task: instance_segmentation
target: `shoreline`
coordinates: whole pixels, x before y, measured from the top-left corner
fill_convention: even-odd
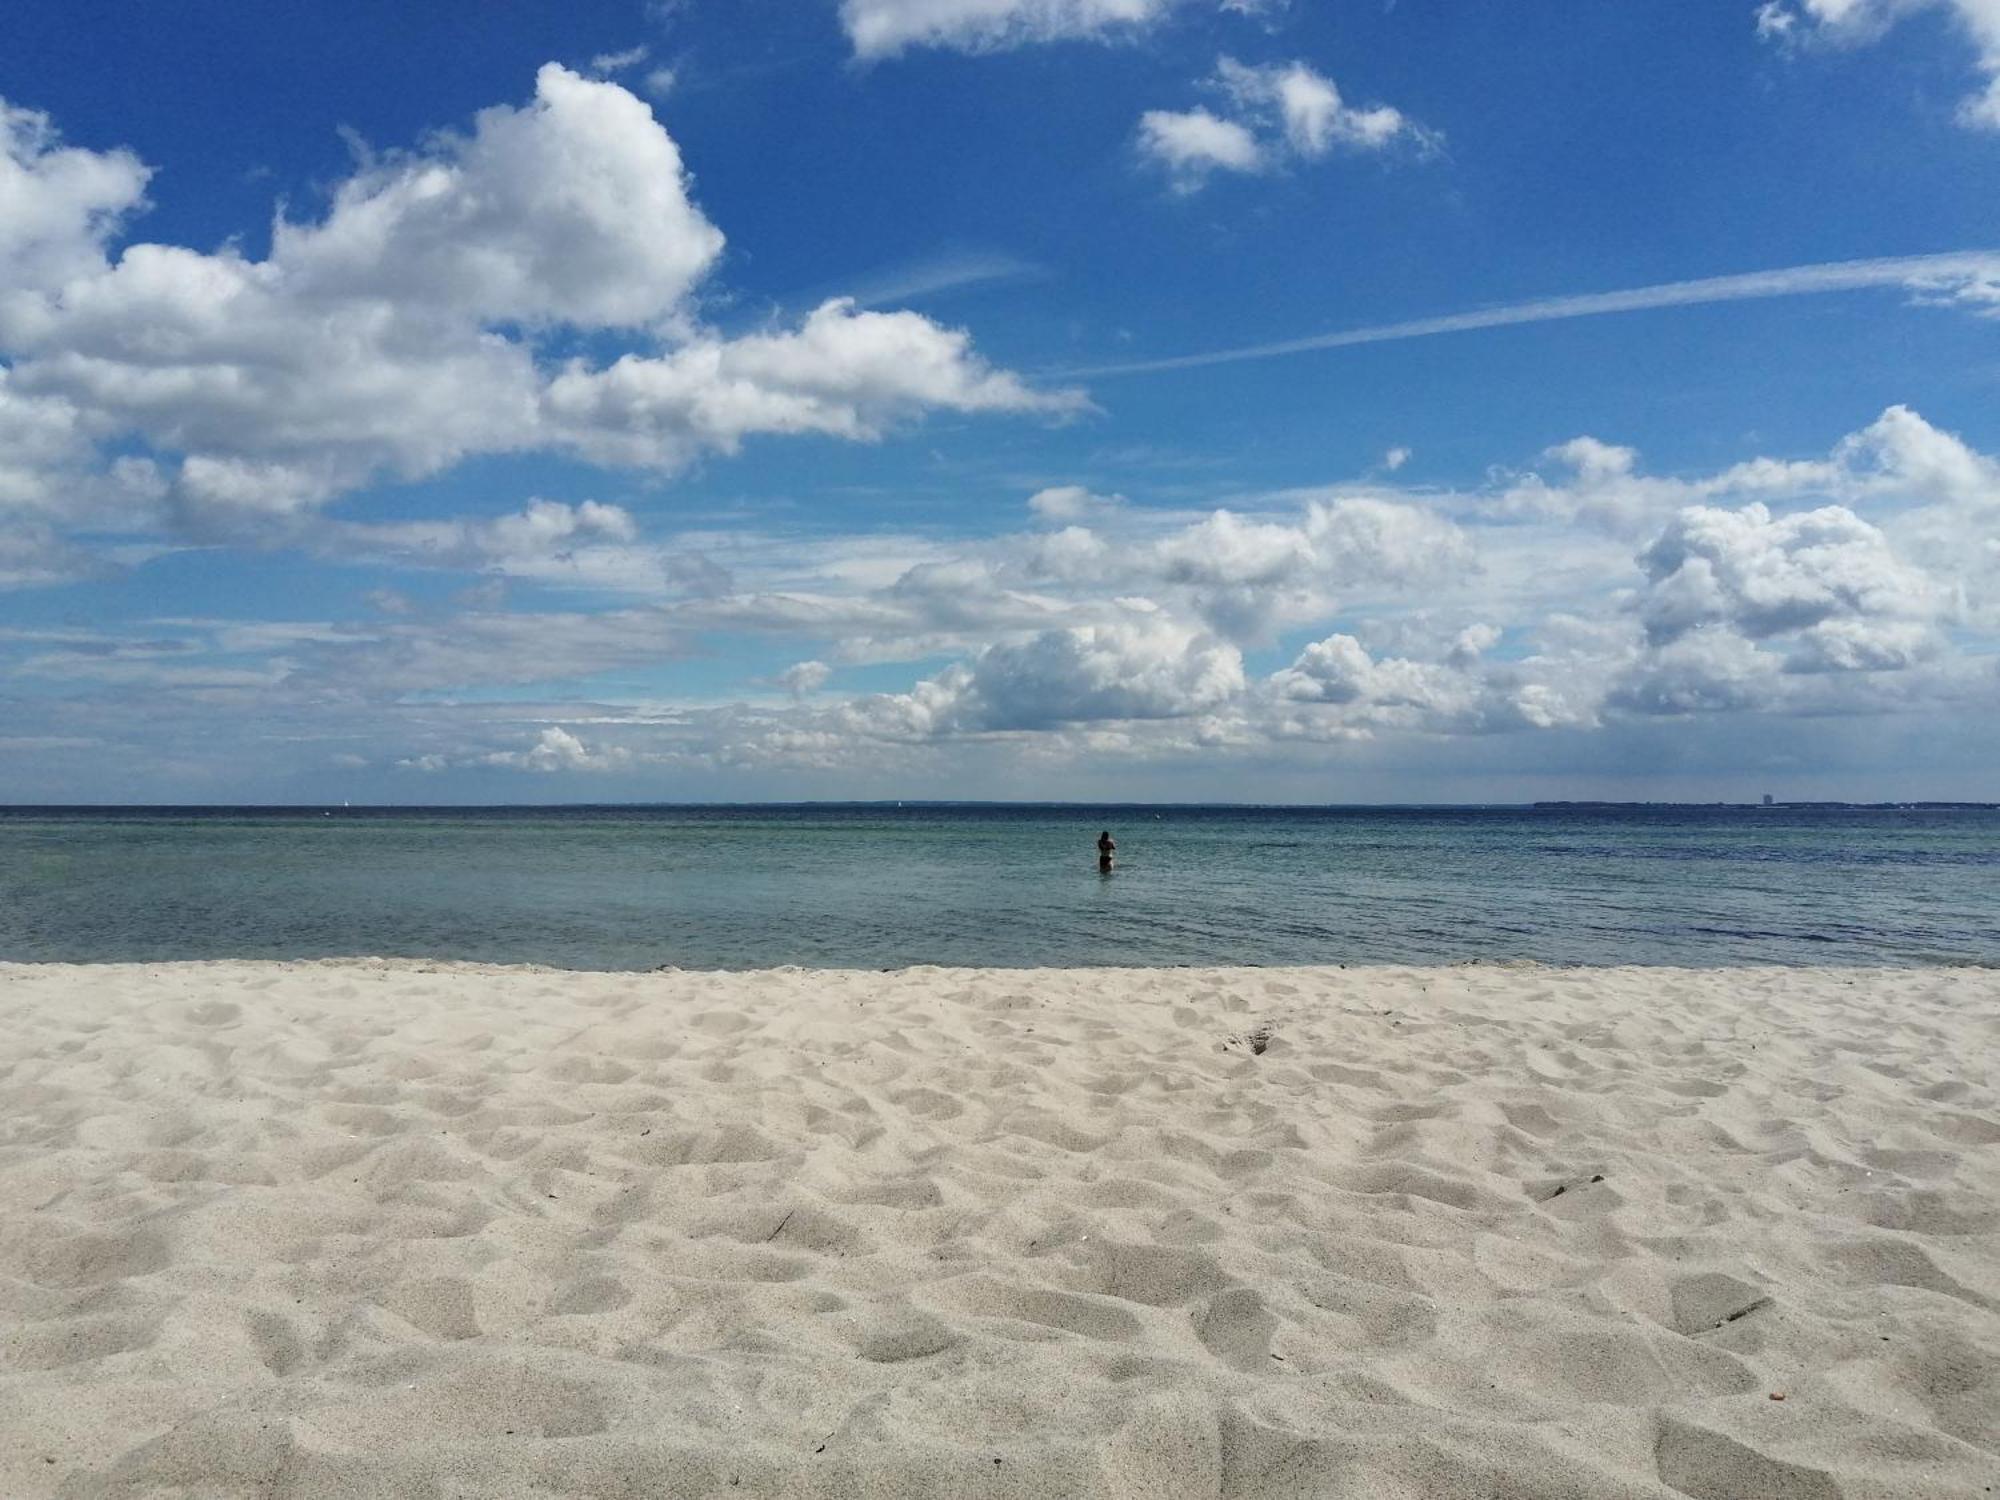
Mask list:
[[[1633,1497],[1984,1495],[2000,1463],[2000,972],[1977,968],[1593,968],[1478,962],[1441,967],[587,971],[414,959],[316,959],[0,967],[0,1491],[18,1497],[414,1493],[1127,1497],[1516,1494]]]
[[[1424,963],[1358,961],[1349,963],[1037,965],[950,964],[918,963],[882,967],[775,964],[733,968],[660,965],[647,968],[576,968],[537,962],[366,954],[325,956],[70,960],[23,960],[0,957],[0,981],[14,972],[81,972],[260,969],[288,971],[340,970],[466,974],[532,974],[604,979],[642,979],[658,976],[684,977],[982,975],[1027,976],[1097,975],[1124,978],[1166,975],[1288,975],[1299,976],[1503,973],[1591,974],[1690,976],[1797,974],[1889,977],[1916,975],[2000,976],[2000,959],[1871,963],[1724,962],[1713,965],[1561,962],[1529,958],[1473,958]]]

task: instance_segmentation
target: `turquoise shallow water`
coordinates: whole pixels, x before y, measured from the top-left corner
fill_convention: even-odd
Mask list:
[[[2000,812],[1708,809],[1329,809],[820,807],[285,811],[186,809],[57,812],[0,808],[0,959],[52,961],[394,955],[600,968],[809,966],[1278,964],[1528,958],[1557,963],[2000,963]],[[1120,840],[1120,868],[1100,878],[1091,846],[1103,826]]]

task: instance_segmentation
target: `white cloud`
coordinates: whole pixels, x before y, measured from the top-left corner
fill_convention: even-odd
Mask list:
[[[621,51],[601,53],[591,57],[588,67],[593,74],[608,75],[629,70],[648,60],[650,56],[650,47],[644,43]]]
[[[1638,659],[1612,686],[1607,699],[1613,709],[1645,716],[1672,716],[1758,710],[1776,705],[1778,660],[1741,636],[1725,629],[1707,628],[1691,632]]]
[[[1883,533],[1845,508],[1835,505],[1777,519],[1759,502],[1736,511],[1696,506],[1682,511],[1640,558],[1648,580],[1639,612],[1651,641],[1665,645],[1701,627],[1726,626],[1754,641],[1834,624],[1850,629],[1869,620],[1900,626],[1936,620],[1948,611],[1951,601],[1927,575],[1897,556]]]
[[[1755,22],[1758,35],[1766,39],[1782,41],[1791,39],[1795,34],[1798,22],[1797,15],[1787,7],[1785,0],[1762,0],[1755,14]]]
[[[477,752],[451,753],[433,751],[400,758],[395,763],[398,769],[434,774],[465,768],[495,768],[543,774],[624,772],[644,763],[645,757],[635,755],[628,747],[613,745],[592,746],[566,728],[552,725],[542,728],[531,743],[522,748]]]
[[[1432,734],[1476,734],[1511,730],[1590,726],[1595,723],[1597,696],[1560,663],[1538,658],[1519,664],[1489,664],[1483,658],[1501,636],[1491,625],[1475,624],[1459,631],[1441,660],[1373,656],[1355,636],[1340,632],[1305,647],[1290,665],[1272,675],[1267,686],[1283,704],[1330,708],[1333,712],[1286,726],[1292,735],[1349,735],[1401,730]]]
[[[10,302],[24,293],[52,291],[103,268],[103,247],[128,215],[142,206],[150,171],[127,150],[102,153],[62,145],[53,123],[46,115],[0,101],[0,337],[7,335]]]
[[[1803,632],[1786,662],[1787,670],[1803,672],[1891,672],[1913,667],[1938,655],[1942,644],[1927,621],[1915,619],[1831,617]]]
[[[1549,757],[1613,753],[1578,748],[1598,729],[1629,744],[1676,733],[1810,746],[1803,718],[1829,737],[1857,715],[1890,729],[1991,721],[2000,626],[2000,469],[1991,457],[1899,406],[1812,457],[1761,456],[1704,475],[1649,476],[1632,450],[1601,439],[1560,444],[1544,487],[1578,492],[1514,506],[1518,477],[1464,493],[1371,488],[1237,496],[1229,507],[1186,511],[1061,485],[1036,492],[1018,527],[975,537],[708,528],[650,537],[623,507],[542,501],[497,518],[344,522],[308,511],[271,539],[339,558],[493,574],[486,591],[447,606],[427,587],[346,620],[260,623],[156,620],[98,630],[0,631],[0,678],[36,685],[5,703],[15,737],[163,746],[197,764],[222,740],[308,746],[316,766],[338,753],[439,769],[768,775],[737,790],[776,793],[795,774],[829,795],[892,795],[921,773],[942,789],[976,765],[1016,790],[1095,765],[1308,766],[1355,754],[1421,762],[1453,736],[1489,736],[1485,759],[1534,761],[1516,738],[1553,731]],[[0,573],[54,577],[78,562],[45,524],[0,535]],[[507,608],[501,577],[631,594],[616,607]],[[855,698],[831,692],[835,667],[908,664],[908,689]],[[723,660],[746,641],[758,676],[686,694],[682,660]],[[1643,491],[1611,541],[1597,515],[1619,486]],[[1284,654],[1246,666],[1245,654],[1283,641]],[[59,466],[70,449],[45,435],[42,453]]]
[[[1436,134],[1418,128],[1397,110],[1384,104],[1360,109],[1347,105],[1335,83],[1302,61],[1253,67],[1226,56],[1219,59],[1213,87],[1228,101],[1229,114],[1220,116],[1203,107],[1184,112],[1150,110],[1140,118],[1141,153],[1167,169],[1183,192],[1198,188],[1214,170],[1254,173],[1288,159],[1318,160],[1336,147],[1373,151],[1406,137],[1427,148],[1436,145]]]
[[[521,751],[491,753],[480,758],[479,764],[547,774],[565,772],[622,770],[631,764],[630,752],[618,747],[592,749],[572,733],[557,725],[543,729],[532,747]]]
[[[897,606],[895,642],[928,642],[931,649],[1001,631],[1045,628],[1059,617],[1098,624],[1133,599],[1238,643],[1260,642],[1282,627],[1324,618],[1339,602],[1392,596],[1415,584],[1450,585],[1474,568],[1473,549],[1461,528],[1422,505],[1362,496],[1289,502],[1281,512],[1254,516],[1223,509],[1201,514],[1155,511],[1063,486],[1033,497],[1046,525],[1077,514],[1090,522],[1000,538],[907,568],[880,600]]]
[[[345,491],[382,474],[423,478],[472,455],[547,450],[671,472],[706,451],[731,451],[753,433],[811,433],[866,440],[930,410],[1058,415],[1083,408],[1079,392],[1041,392],[978,358],[967,334],[906,312],[864,313],[830,302],[797,326],[728,340],[701,325],[697,296],[723,250],[723,237],[693,202],[678,146],[628,90],[548,64],[539,71],[532,104],[483,110],[471,131],[373,160],[336,188],[323,218],[277,221],[268,259],[141,242],[108,261],[103,246],[140,199],[147,170],[128,154],[60,147],[43,117],[8,108],[0,118],[0,355],[12,358],[0,396],[17,425],[27,404],[92,447],[137,439],[172,477],[171,514],[194,532],[215,537],[293,525]],[[577,329],[611,334],[634,351],[604,368],[576,359],[545,369],[546,348]],[[0,483],[47,490],[34,478]]]
[[[59,502],[57,475],[69,478],[88,461],[90,450],[80,413],[65,400],[24,395],[16,389],[5,366],[0,366],[0,511],[56,510]]]
[[[1273,685],[1283,697],[1302,701],[1348,703],[1366,696],[1390,702],[1411,702],[1409,686],[1414,686],[1425,669],[1414,663],[1395,661],[1378,665],[1352,635],[1336,634],[1306,647],[1291,665],[1274,676]],[[1433,696],[1427,688],[1422,696]]]
[[[1956,308],[1982,318],[2000,318],[2000,264],[1996,264],[1992,269],[1963,276],[1917,277],[1908,282],[1912,302],[1917,305]]]
[[[1106,41],[1134,35],[1165,20],[1190,0],[841,0],[841,19],[856,56],[866,59],[893,56],[913,47],[939,47],[974,53],[995,51],[1033,44],[1084,40]],[[1290,0],[1206,0],[1224,14],[1254,18],[1288,7]]]
[[[1243,116],[1268,122],[1280,130],[1287,145],[1297,155],[1308,158],[1322,157],[1337,146],[1373,151],[1417,130],[1399,110],[1383,105],[1358,109],[1346,103],[1335,83],[1302,61],[1266,66],[1248,66],[1226,56],[1218,61],[1218,79]]]
[[[537,73],[535,103],[523,109],[499,106],[480,112],[471,137],[441,137],[422,155],[390,158],[341,184],[325,221],[304,226],[279,219],[270,264],[289,294],[306,298],[381,299],[400,305],[447,308],[476,320],[611,328],[654,327],[682,315],[684,299],[722,253],[723,237],[692,202],[679,150],[643,102],[624,89],[547,63]]]
[[[1236,639],[1259,639],[1275,627],[1325,617],[1345,588],[1378,588],[1449,580],[1472,567],[1472,553],[1463,533],[1451,522],[1415,505],[1360,497],[1310,503],[1297,523],[1249,521],[1223,509],[1138,553],[1134,559],[1142,580],[1188,591],[1191,607],[1215,628]]]
[[[1088,409],[1079,392],[1036,392],[1013,374],[991,368],[972,351],[969,335],[913,313],[860,311],[848,300],[823,303],[797,330],[725,340],[701,339],[660,357],[626,355],[604,370],[573,364],[550,382],[544,406],[550,426],[581,453],[603,462],[673,468],[704,447],[730,453],[751,433],[817,433],[858,440],[878,439],[889,426],[931,408],[963,412],[1032,412],[1061,417]]]
[[[1032,510],[1052,529],[912,571],[893,595],[915,612],[906,641],[1003,636],[907,691],[858,701],[834,730],[927,744],[1002,731],[1071,743],[1087,727],[1179,722],[1186,745],[1237,746],[1403,734],[1443,736],[1594,728],[1620,716],[1871,713],[1949,698],[1967,678],[1943,627],[1967,619],[1968,586],[1947,567],[1922,561],[1898,539],[1949,525],[1965,540],[2000,516],[2000,489],[1992,461],[1903,408],[1892,408],[1818,459],[1758,458],[1692,479],[1644,476],[1634,450],[1591,438],[1558,445],[1565,483],[1417,502],[1362,494],[1306,499],[1291,516],[1221,510],[1191,518],[1103,502],[1078,486],[1037,493]],[[1353,618],[1266,679],[1223,692],[1156,693],[1143,709],[1099,690],[1108,680],[1159,681],[1140,666],[1093,670],[1144,619],[1152,664],[1182,663],[1188,646],[1233,646],[1337,615]],[[1645,546],[1583,546],[1583,568],[1571,566],[1577,523],[1607,521]],[[1069,622],[1023,632],[1037,610],[1069,612]],[[1881,525],[1826,499],[1832,494],[1882,512]],[[2000,549],[1960,542],[1960,556],[2000,561]],[[1144,731],[1155,750],[1174,736]]]
[[[1925,503],[2000,508],[2000,463],[1972,449],[1958,436],[1934,427],[1908,406],[1898,405],[1887,408],[1872,424],[1842,440],[1833,451],[1832,462],[1847,493],[1862,499],[1889,496]]]
[[[1250,129],[1237,121],[1220,118],[1202,107],[1184,112],[1152,110],[1141,116],[1139,142],[1142,153],[1169,170],[1183,189],[1197,188],[1213,170],[1225,170],[1248,173],[1260,170],[1265,162],[1264,153]]]
[[[101,454],[96,443],[104,428],[63,398],[21,393],[6,366],[0,366],[0,534],[11,528],[17,533],[14,553],[17,563],[31,551],[25,537],[38,536],[32,552],[45,559],[63,558],[59,567],[14,568],[14,584],[56,580],[103,570],[108,558],[86,559],[87,548],[57,536],[53,528],[59,524],[67,533],[141,531],[155,524],[168,486],[155,464],[138,456]]]
[[[1616,535],[1635,537],[1650,534],[1678,509],[1723,500],[1792,503],[1824,497],[1852,505],[1915,507],[1934,520],[1939,513],[2000,507],[2000,465],[1903,406],[1890,406],[1869,426],[1843,438],[1824,458],[1782,460],[1760,456],[1710,475],[1691,478],[1644,475],[1636,450],[1583,435],[1547,449],[1542,458],[1561,472],[1554,481],[1538,472],[1514,478],[1494,499],[1502,514],[1585,522]]]
[[[1058,525],[1096,521],[1112,515],[1126,504],[1124,497],[1116,495],[1099,495],[1082,486],[1066,485],[1045,488],[1030,496],[1027,507],[1039,522]]]
[[[897,587],[903,597],[934,596],[959,613],[999,610],[1011,621],[1056,608],[1084,608],[1130,596],[1164,604],[1234,642],[1261,641],[1279,627],[1323,618],[1338,600],[1354,592],[1377,595],[1421,583],[1443,584],[1462,578],[1474,565],[1473,551],[1461,528],[1423,505],[1364,496],[1304,500],[1272,516],[1251,516],[1224,508],[1197,515],[1155,512],[1072,486],[1038,492],[1030,501],[1038,520],[1058,528],[1008,540],[979,554],[913,568]]]
[[[1898,551],[1890,535],[1838,504],[1777,517],[1760,501],[1735,510],[1705,505],[1683,508],[1638,559],[1647,579],[1632,604],[1646,638],[1608,688],[1607,703],[1614,709],[1646,715],[1739,712],[1870,713],[1924,691],[1948,693],[1959,666],[1945,660],[1949,647],[1940,627],[1964,616],[1962,586],[1950,577],[1928,571]],[[1864,432],[1841,446],[1863,445]]]
[[[796,699],[801,699],[818,691],[825,683],[831,674],[831,669],[826,663],[816,660],[805,660],[794,664],[776,675],[776,682]]]
[[[857,57],[870,58],[892,56],[914,46],[942,47],[974,52],[1001,49],[1032,43],[1097,38],[1157,22],[1172,9],[1177,0],[841,0],[841,20]]]
[[[1872,42],[1904,17],[1926,11],[1942,11],[1952,15],[1974,45],[1977,67],[1987,80],[1984,89],[1963,101],[1959,116],[1969,127],[2000,128],[2000,5],[1991,0],[1766,0],[1756,11],[1757,30],[1765,38],[1788,42],[1805,38],[1854,47]]]
[[[843,278],[841,291],[860,307],[869,308],[947,293],[974,286],[1048,276],[1048,270],[1035,262],[1002,250],[958,247]]]
[[[1241,691],[1244,682],[1241,656],[1234,648],[1157,614],[1141,612],[1112,623],[1043,632],[1024,641],[1000,643],[904,693],[857,700],[843,715],[846,727],[865,736],[893,739],[922,739],[956,734],[1045,730],[1062,725],[1103,721],[1184,718],[1221,707]]]

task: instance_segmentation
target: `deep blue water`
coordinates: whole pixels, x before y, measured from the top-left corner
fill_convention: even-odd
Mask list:
[[[1529,958],[1558,963],[2000,963],[2000,812],[1722,808],[1399,809],[819,805],[808,807],[0,810],[0,959],[66,961],[384,955],[540,963],[583,968],[966,965],[1277,964]],[[1092,843],[1105,826],[1119,839],[1119,868],[1099,876]]]

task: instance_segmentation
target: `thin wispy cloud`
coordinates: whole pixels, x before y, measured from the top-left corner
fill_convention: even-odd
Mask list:
[[[1066,370],[1066,378],[1098,378],[1195,368],[1353,346],[1584,317],[1728,302],[1893,287],[1919,292],[1932,302],[1953,287],[1990,285],[2000,273],[2000,249],[1844,261],[1658,284],[1639,288],[1557,297],[1235,348]]]
[[[1043,265],[1003,251],[969,249],[948,251],[924,259],[907,261],[868,272],[849,282],[827,284],[820,290],[819,301],[828,296],[846,296],[863,308],[886,306],[983,285],[1044,277],[1049,273]]]

